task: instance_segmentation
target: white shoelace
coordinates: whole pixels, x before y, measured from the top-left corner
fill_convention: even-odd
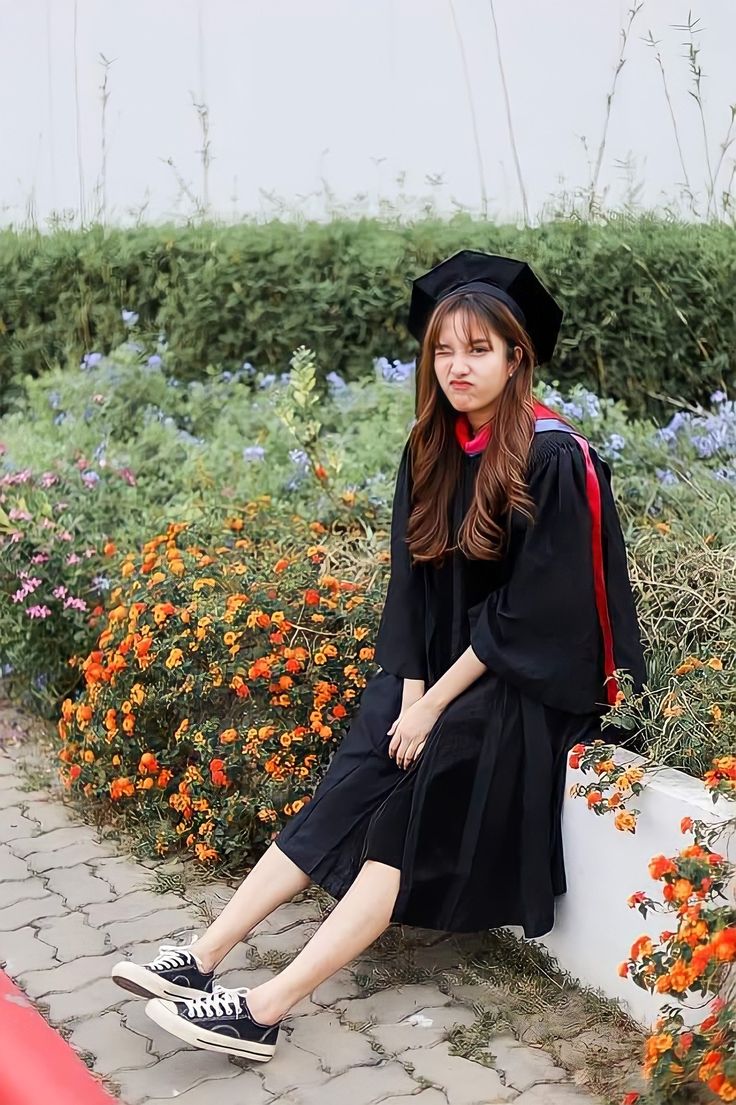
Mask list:
[[[190,966],[193,958],[190,956],[188,948],[183,948],[172,945],[161,945],[158,955],[151,965],[165,969],[174,969],[181,966]]]
[[[204,994],[200,997],[188,999],[186,1003],[191,1014],[196,1017],[210,1018],[226,1015],[238,1015],[243,1012],[241,1000],[248,991],[248,988],[227,988],[215,983],[212,994]]]

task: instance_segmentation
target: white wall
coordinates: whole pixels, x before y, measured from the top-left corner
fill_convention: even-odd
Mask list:
[[[468,96],[453,12],[462,38],[475,108],[489,215],[515,219],[522,211],[521,193],[512,156],[489,0],[126,0],[0,0],[0,225],[46,222],[55,217],[130,223],[143,204],[145,222],[192,214],[203,197],[202,136],[192,98],[208,105],[210,125],[209,212],[227,219],[242,214],[266,217],[275,211],[263,192],[274,192],[308,216],[324,217],[323,179],[341,202],[364,193],[363,209],[375,211],[379,195],[404,205],[400,195],[433,196],[440,210],[481,209],[481,188]],[[631,0],[558,0],[495,0],[495,11],[530,219],[534,223],[551,195],[586,186],[602,134],[605,108]],[[711,157],[715,166],[736,96],[732,59],[736,40],[736,5],[730,0],[645,0],[633,27],[613,106],[600,182],[612,203],[621,203],[627,190],[621,162],[632,157],[642,203],[650,206],[677,195],[682,173],[654,52],[643,40],[650,29],[660,41],[691,186],[702,195],[707,180],[702,131],[683,45],[688,9],[697,23]],[[111,61],[108,88],[106,202],[99,194],[102,155],[101,54]],[[718,183],[726,184],[736,146],[729,150]],[[166,158],[171,158],[186,187],[183,191]],[[443,183],[428,186],[427,174],[438,174]]]

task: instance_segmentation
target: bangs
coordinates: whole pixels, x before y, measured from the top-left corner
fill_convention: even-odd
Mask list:
[[[493,346],[493,338],[500,337],[485,314],[480,310],[475,310],[472,302],[464,301],[439,306],[430,337],[432,348],[436,347],[439,343],[439,337],[442,326],[446,319],[451,319],[456,334],[469,346],[480,341],[484,341]]]

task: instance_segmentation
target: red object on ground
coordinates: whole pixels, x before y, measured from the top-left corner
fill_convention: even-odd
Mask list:
[[[0,1105],[107,1105],[115,1105],[116,1099],[109,1095],[63,1038],[51,1028],[29,1000],[4,972],[0,971]]]

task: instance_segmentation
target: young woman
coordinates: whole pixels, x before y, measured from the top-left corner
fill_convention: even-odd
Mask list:
[[[608,466],[570,425],[532,399],[534,367],[552,355],[563,312],[526,263],[466,249],[414,281],[408,328],[422,344],[417,367],[417,415],[400,459],[393,503],[390,580],[376,643],[377,673],[368,680],[347,733],[310,801],[289,821],[210,927],[189,946],[164,945],[155,961],[140,966],[125,960],[112,970],[116,983],[151,999],[145,1010],[159,1025],[194,1046],[266,1061],[274,1052],[281,1022],[292,1007],[371,944],[392,921],[458,933],[519,924],[528,938],[548,933],[554,922],[554,898],[566,890],[560,826],[567,754],[572,745],[599,737],[601,716],[617,698],[616,670],[627,669],[638,689],[645,677],[642,647]],[[270,913],[314,881],[340,900],[310,941],[286,968],[261,986],[227,989],[213,984],[213,972],[227,953]]]

